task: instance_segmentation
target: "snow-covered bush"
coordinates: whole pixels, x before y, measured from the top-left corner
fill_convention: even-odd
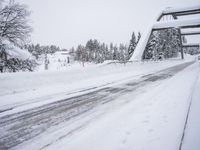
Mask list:
[[[0,4],[1,5],[0,10],[0,72],[8,71],[10,72],[14,72],[22,70],[23,71],[27,70],[32,71],[36,63],[34,59],[30,53],[26,50],[23,50],[22,48],[29,38],[31,30],[31,28],[28,23],[28,17],[31,13],[28,11],[26,6],[15,2],[15,1],[11,0],[9,1],[1,1]]]
[[[5,39],[2,43],[1,41],[0,54],[0,71],[3,72],[9,72],[26,71],[33,71],[34,69],[37,65],[37,63],[35,59],[27,50],[21,49],[13,44],[6,40]]]

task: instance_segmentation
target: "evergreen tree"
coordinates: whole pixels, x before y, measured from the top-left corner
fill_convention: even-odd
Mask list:
[[[137,45],[141,37],[141,33],[139,32],[138,31],[137,42],[136,41]]]
[[[128,49],[129,59],[131,57],[136,47],[137,43],[135,33],[133,32],[131,37],[130,44]]]
[[[118,60],[118,48],[116,44],[113,48],[113,60]]]
[[[146,47],[146,48],[143,55],[143,59],[149,59],[153,58],[155,51],[157,51],[157,49],[155,48],[157,48],[156,44],[158,43],[157,33],[155,32],[154,31],[151,35]]]
[[[178,53],[179,52],[181,47],[180,46],[180,41],[178,29],[173,28],[171,29],[167,29],[163,30],[155,31],[151,34],[149,41],[144,52],[143,58],[146,59],[157,59],[168,58],[177,57]]]

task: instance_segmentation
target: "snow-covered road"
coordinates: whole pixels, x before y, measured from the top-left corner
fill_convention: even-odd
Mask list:
[[[162,85],[159,85],[167,79],[173,78],[175,74],[176,74],[192,64],[194,62],[189,62],[164,69],[151,74],[146,74],[137,79],[134,78],[117,84],[107,85],[106,87],[98,88],[92,90],[90,89],[84,94],[79,94],[73,97],[50,103],[42,106],[11,114],[1,116],[0,121],[0,149],[46,149],[57,149],[84,149],[145,149],[145,147],[152,147],[148,149],[159,149],[162,144],[171,143],[169,142],[162,143],[163,141],[161,136],[167,132],[171,133],[170,127],[174,128],[170,121],[178,117],[182,116],[178,122],[174,127],[177,128],[177,134],[167,141],[177,140],[175,145],[170,145],[167,149],[176,149],[181,136],[182,127],[179,126],[183,124],[185,114],[180,115],[181,111],[173,118],[172,112],[176,112],[174,107],[176,107],[184,113],[186,109],[182,107],[188,105],[187,97],[189,92],[187,92],[181,96],[180,93],[191,88],[193,81],[184,81],[186,82],[176,86],[181,89],[169,89],[164,92],[168,94],[168,98],[161,97],[164,101],[159,105],[160,102],[152,91],[156,91],[154,88]],[[130,115],[122,119],[116,128],[110,119],[117,123],[116,119],[119,119],[122,114],[129,111]],[[113,111],[117,111],[117,108],[123,104],[125,111],[120,111],[113,116]],[[97,118],[101,119],[104,115],[106,116],[101,123],[102,126],[96,125],[98,122]],[[181,105],[177,106],[182,96],[186,96]],[[169,110],[169,115],[159,110],[163,108],[164,112],[167,107]],[[166,126],[162,121],[163,121],[169,126],[166,131],[160,130]],[[139,100],[144,93],[146,93],[146,100]],[[106,110],[110,111],[110,108],[112,110],[111,117],[108,117]],[[143,107],[141,104],[139,106],[137,103],[143,103],[145,110],[134,107]],[[195,76],[195,71],[191,69],[191,77]],[[165,86],[159,88],[158,92],[165,90]],[[166,101],[171,97],[174,101],[173,103]],[[143,145],[145,140],[147,140],[149,145],[147,146]],[[150,108],[153,109],[152,113],[147,114]],[[124,126],[126,131],[125,133],[121,133]],[[138,144],[134,142],[141,142],[142,137],[144,138],[142,143]],[[175,99],[176,95],[176,90],[179,98]],[[146,127],[144,132],[142,131],[142,127]],[[188,89],[180,90],[186,86]],[[137,101],[131,101],[137,97]],[[157,116],[155,116],[154,112],[158,112]],[[133,137],[132,134],[139,135]],[[94,127],[89,128],[90,124]],[[124,138],[120,143],[121,138],[118,137]],[[194,69],[196,65],[192,65]],[[149,90],[151,94],[147,94]],[[135,110],[137,114],[133,114]],[[156,135],[152,134],[156,131]],[[152,121],[149,126],[149,121]],[[130,108],[133,109],[131,113]],[[117,107],[113,107],[115,104]],[[141,127],[139,122],[141,121]],[[154,126],[155,124],[160,126]],[[103,129],[106,129],[103,133]],[[166,103],[166,108],[164,108]],[[125,136],[130,138],[125,138]]]

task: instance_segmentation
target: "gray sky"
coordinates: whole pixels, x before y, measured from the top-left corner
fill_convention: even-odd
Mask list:
[[[73,46],[77,46],[79,44],[85,44],[87,40],[91,38],[95,38],[102,42],[107,42],[105,43],[113,42],[119,44],[120,42],[127,43],[129,42],[132,32],[133,31],[142,31],[147,27],[150,22],[154,21],[157,16],[162,9],[166,7],[187,6],[195,5],[200,3],[200,0],[133,0],[15,0],[21,3],[28,5],[32,13],[31,18],[32,25],[34,30],[32,34],[32,40],[34,43],[38,43],[46,45],[49,44],[54,44],[63,48],[69,48]]]

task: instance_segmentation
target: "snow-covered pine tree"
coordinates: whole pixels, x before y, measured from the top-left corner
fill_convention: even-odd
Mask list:
[[[129,57],[131,57],[134,51],[137,44],[135,33],[133,32],[131,37],[130,44],[128,50]]]
[[[125,46],[121,43],[120,42],[119,49],[119,61],[124,62],[125,58],[124,55],[125,57],[124,53],[125,55]]]
[[[158,41],[157,34],[157,32],[154,31],[154,33],[153,31],[150,37],[145,50],[143,55],[143,59],[152,59],[156,54],[154,53],[157,53],[157,47],[158,49],[157,45]]]
[[[118,48],[116,44],[113,48],[113,60],[119,60],[119,58],[118,55],[119,57],[118,52]]]
[[[151,35],[145,50],[143,56],[144,59],[157,59],[177,57],[178,53],[180,50],[180,45],[181,41],[180,41],[178,29],[174,28],[170,29],[166,29],[157,31],[154,31]]]
[[[137,40],[136,44],[138,44],[139,41],[141,37],[141,33],[139,31],[138,33]]]

